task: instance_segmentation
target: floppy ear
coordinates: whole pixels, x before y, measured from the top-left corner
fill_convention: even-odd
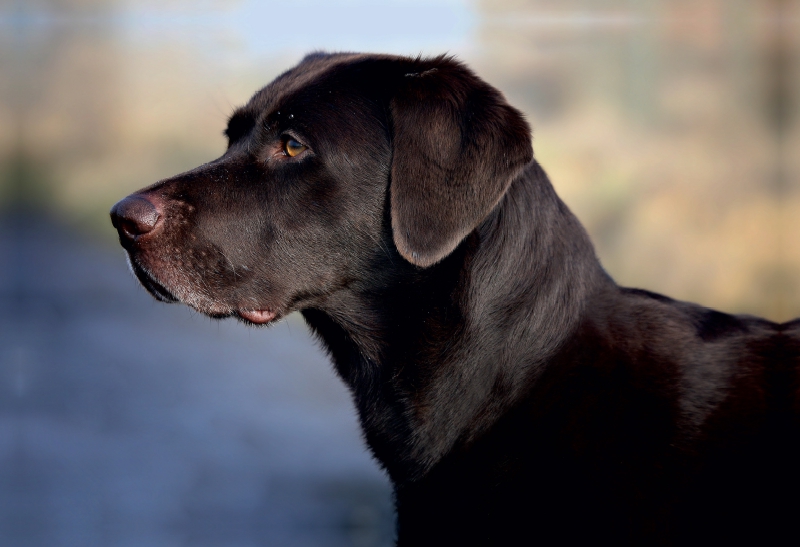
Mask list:
[[[520,112],[507,104],[501,93],[481,80],[461,64],[450,58],[442,57],[418,63],[419,71],[404,74],[389,103],[393,124],[393,152],[390,189],[391,220],[394,242],[402,256],[415,265],[427,267],[443,259],[486,217],[499,201],[512,181],[533,157],[529,127]]]

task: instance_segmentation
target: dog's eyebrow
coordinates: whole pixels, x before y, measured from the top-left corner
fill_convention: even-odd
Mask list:
[[[252,130],[255,125],[255,119],[252,114],[246,112],[236,111],[229,119],[227,127],[224,132],[225,136],[229,139],[229,143],[232,144],[248,134]]]

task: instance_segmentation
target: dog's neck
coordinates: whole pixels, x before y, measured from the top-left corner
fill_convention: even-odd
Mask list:
[[[469,442],[487,429],[528,390],[547,363],[575,330],[590,295],[613,283],[602,270],[586,233],[556,194],[542,169],[534,160],[513,183],[499,205],[450,257],[430,268],[418,269],[405,262],[396,252],[380,253],[361,281],[331,297],[324,310],[307,310],[303,312],[311,328],[321,336],[339,372],[353,393],[368,443],[379,460],[394,463],[386,468],[396,483],[417,479],[457,445]]]

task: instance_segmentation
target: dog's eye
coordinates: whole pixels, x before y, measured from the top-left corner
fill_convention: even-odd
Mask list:
[[[283,150],[286,155],[291,157],[295,157],[307,148],[306,146],[297,141],[293,139],[289,138],[284,143]]]

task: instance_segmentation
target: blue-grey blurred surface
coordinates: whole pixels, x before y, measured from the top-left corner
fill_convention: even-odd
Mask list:
[[[55,222],[28,212],[5,218],[0,225],[0,489],[0,545],[7,546],[304,546],[389,545],[393,534],[389,482],[364,450],[348,393],[297,316],[268,329],[248,329],[232,321],[214,322],[180,307],[158,304],[136,285],[126,269],[122,251],[110,253]]]

